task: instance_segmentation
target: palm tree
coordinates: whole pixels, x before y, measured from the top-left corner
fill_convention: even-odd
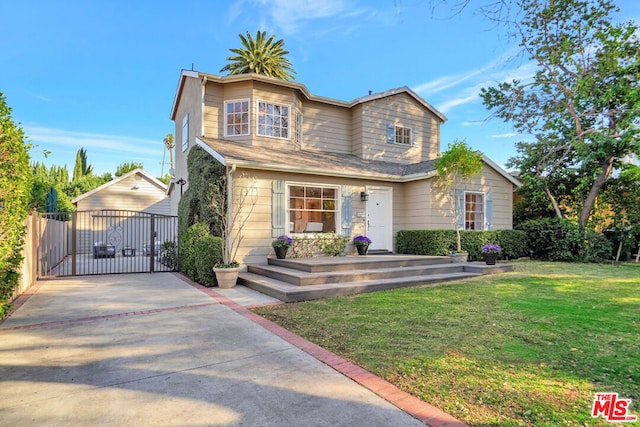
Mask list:
[[[290,61],[285,57],[289,52],[283,49],[284,43],[283,39],[273,42],[275,35],[271,35],[267,40],[266,35],[266,31],[261,32],[257,31],[255,41],[247,30],[246,37],[239,33],[242,44],[244,48],[233,48],[229,50],[237,55],[226,58],[231,62],[221,69],[220,72],[228,71],[231,75],[235,74],[254,73],[286,80],[295,80],[292,74],[295,74]]]

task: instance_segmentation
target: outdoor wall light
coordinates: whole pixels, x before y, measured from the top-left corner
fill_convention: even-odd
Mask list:
[[[369,196],[366,192],[362,191],[360,194],[361,201],[366,201],[364,202],[368,201]]]
[[[188,182],[182,178],[181,178],[174,182],[179,185],[180,185],[180,194],[182,197],[183,191],[183,186]]]

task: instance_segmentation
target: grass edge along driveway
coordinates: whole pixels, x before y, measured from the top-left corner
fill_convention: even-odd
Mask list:
[[[640,264],[610,265],[554,263],[521,260],[513,273],[486,276],[438,285],[404,289],[259,308],[254,311],[309,340],[375,373],[406,391],[472,425],[480,426],[609,425],[602,418],[592,419],[590,412],[595,392],[610,391],[632,400],[631,411],[637,415],[640,401]]]

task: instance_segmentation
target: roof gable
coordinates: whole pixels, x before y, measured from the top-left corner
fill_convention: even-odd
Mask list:
[[[138,174],[150,182],[159,189],[162,193],[166,193],[167,187],[166,185],[152,176],[148,173],[141,169],[137,168],[96,188],[85,193],[73,199],[71,203],[75,204],[105,189],[123,181],[134,175]]]
[[[277,86],[298,90],[303,96],[309,100],[321,103],[343,107],[350,109],[358,105],[387,97],[394,96],[405,93],[416,100],[419,104],[432,113],[443,123],[447,120],[445,116],[408,87],[406,86],[368,95],[363,97],[357,98],[349,102],[315,95],[311,93],[305,85],[300,83],[261,75],[253,73],[222,76],[187,70],[182,70],[171,111],[170,116],[170,120],[175,120],[175,117],[186,78],[200,78],[204,84],[209,81],[223,84],[228,83],[246,81],[256,81]]]

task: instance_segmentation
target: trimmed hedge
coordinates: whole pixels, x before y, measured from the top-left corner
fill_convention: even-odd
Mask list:
[[[196,256],[195,261],[195,266],[196,274],[198,278],[197,282],[205,286],[216,286],[217,282],[215,274],[213,271],[213,266],[222,260],[222,254],[223,238],[207,235],[198,239],[195,243],[194,247]]]
[[[603,262],[612,258],[612,245],[604,235],[583,229],[578,225],[568,220],[556,218],[547,218],[527,221],[517,227],[528,235],[528,246],[534,258],[555,261],[578,262]]]
[[[504,230],[470,231],[462,230],[461,235],[461,248],[469,253],[469,261],[482,260],[481,247],[485,244],[499,244],[503,249],[500,259],[514,259],[529,255],[527,244],[527,238],[524,232],[516,230]],[[408,254],[443,256],[456,249],[456,230],[402,230],[397,233],[396,240],[396,252]]]
[[[181,272],[194,281],[198,282],[196,263],[197,253],[195,247],[197,240],[209,235],[209,226],[205,223],[202,222],[194,224],[186,229],[186,231],[179,236],[179,268]]]

